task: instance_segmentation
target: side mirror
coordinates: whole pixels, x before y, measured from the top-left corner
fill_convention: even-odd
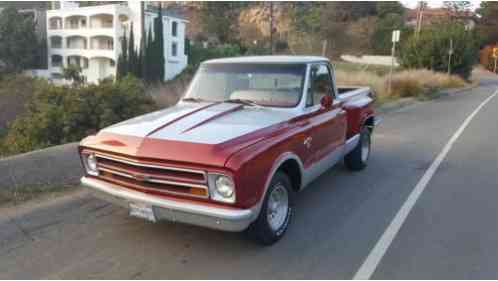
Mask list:
[[[333,104],[333,99],[330,95],[326,95],[321,98],[320,102],[323,108],[331,108]]]

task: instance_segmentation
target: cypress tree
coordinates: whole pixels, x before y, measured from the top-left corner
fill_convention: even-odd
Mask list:
[[[121,40],[121,53],[118,59],[117,66],[117,79],[121,79],[121,78],[125,77],[129,70],[128,54],[127,47],[127,42],[126,33],[125,35]]]
[[[139,78],[144,78],[143,75],[143,67],[144,69],[143,62],[144,64],[143,58],[144,51],[143,53],[143,39],[142,41],[141,39],[139,48],[136,52],[136,59],[137,63],[136,70],[136,76]]]
[[[121,53],[120,56],[118,58],[117,64],[116,77],[118,80],[122,79],[125,75],[124,70],[123,72],[123,67],[124,59]]]
[[[162,7],[162,3],[160,3],[159,8],[158,15],[155,27],[155,38],[154,38],[156,42],[156,52],[155,52],[157,60],[157,77],[159,81],[163,81],[164,80],[165,72],[165,64],[164,47],[163,26]]]
[[[130,37],[128,43],[128,72],[133,74],[137,77],[137,57],[135,48],[135,44],[133,26],[133,22],[131,22],[130,27]]]
[[[152,31],[150,27],[149,30],[147,34],[147,41],[146,45],[144,49],[145,50],[144,55],[144,62],[145,66],[144,70],[144,79],[148,82],[155,80],[154,77],[154,65],[155,67],[153,55],[154,55],[154,46],[152,36]]]

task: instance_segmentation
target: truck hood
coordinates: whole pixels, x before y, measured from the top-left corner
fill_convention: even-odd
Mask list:
[[[292,113],[268,108],[247,107],[239,104],[229,103],[181,103],[175,106],[128,120],[103,129],[95,136],[89,137],[80,143],[83,147],[142,158],[163,160],[210,165],[223,166],[228,158],[234,153],[271,135],[287,125],[286,121],[294,117]]]

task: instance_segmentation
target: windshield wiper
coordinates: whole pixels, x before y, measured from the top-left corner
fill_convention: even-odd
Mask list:
[[[200,98],[189,97],[187,98],[183,98],[182,101],[193,102],[202,102],[206,101]]]
[[[236,103],[245,105],[250,106],[257,107],[261,108],[262,106],[255,102],[251,100],[245,99],[228,99],[223,101],[223,102],[230,103]]]

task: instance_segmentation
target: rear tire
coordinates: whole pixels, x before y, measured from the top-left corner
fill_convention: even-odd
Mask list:
[[[368,160],[370,156],[371,148],[371,137],[370,130],[366,127],[362,127],[360,134],[360,139],[356,147],[349,153],[344,157],[346,167],[353,171],[359,171],[364,169],[367,165]]]
[[[258,217],[251,225],[248,230],[249,236],[262,245],[272,245],[281,239],[287,230],[292,216],[293,206],[293,196],[294,196],[290,179],[285,173],[278,171],[273,177],[267,191]]]

